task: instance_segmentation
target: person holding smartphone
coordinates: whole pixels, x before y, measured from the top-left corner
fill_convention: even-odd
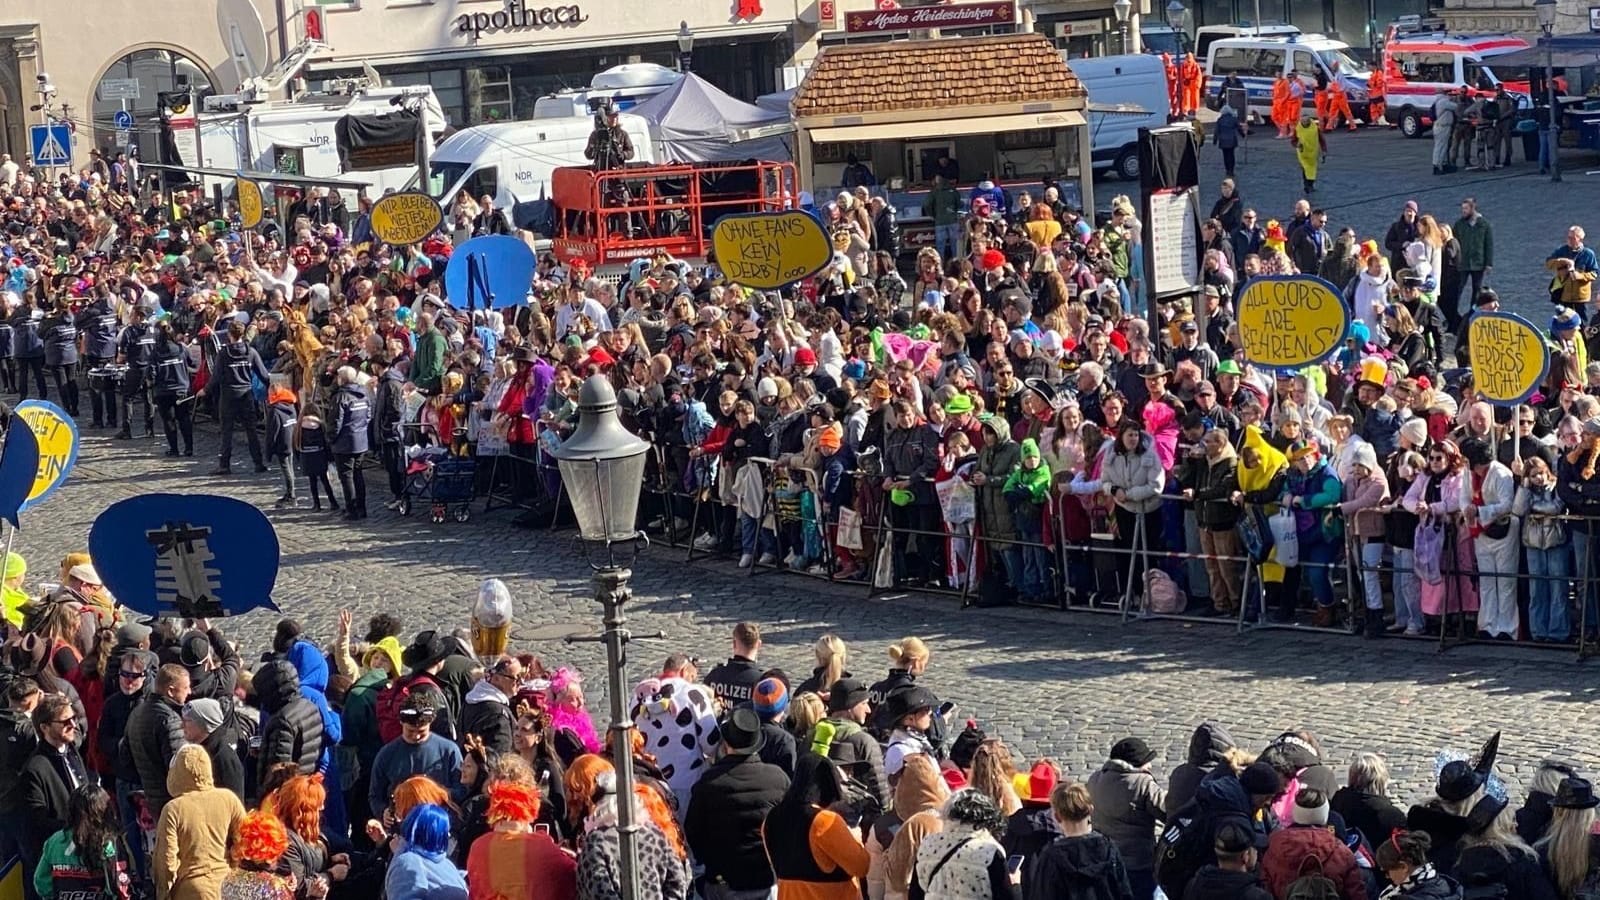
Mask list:
[[[571,853],[555,843],[546,825],[541,830],[535,824],[540,808],[540,791],[532,785],[508,781],[490,783],[487,819],[492,830],[474,840],[467,857],[468,897],[475,900],[497,897],[540,897],[549,900],[574,900],[577,893],[577,863]]]

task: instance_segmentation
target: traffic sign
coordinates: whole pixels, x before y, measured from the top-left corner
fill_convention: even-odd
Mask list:
[[[114,116],[114,124],[117,129],[125,131],[130,130],[133,126],[134,122],[134,118],[131,112],[127,110],[118,110]]]
[[[99,94],[101,100],[136,100],[140,98],[140,82],[134,78],[107,78],[100,81]]]
[[[72,161],[72,135],[70,125],[66,123],[53,123],[31,126],[31,149],[35,164],[48,167],[61,166],[70,166]]]

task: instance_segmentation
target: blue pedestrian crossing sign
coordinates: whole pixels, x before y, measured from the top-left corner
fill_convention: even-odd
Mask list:
[[[134,121],[133,114],[127,110],[118,110],[114,116],[114,124],[117,129],[125,131],[129,130],[133,127]]]
[[[72,161],[72,133],[69,125],[64,122],[31,126],[31,147],[35,164],[48,167],[55,166],[70,166]]]

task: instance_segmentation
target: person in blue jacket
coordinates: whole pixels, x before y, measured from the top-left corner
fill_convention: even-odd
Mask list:
[[[340,715],[331,708],[326,695],[329,678],[329,668],[326,660],[314,644],[305,640],[295,640],[284,656],[299,674],[299,693],[316,706],[321,716],[323,728],[323,739],[317,769],[329,787],[323,818],[324,827],[334,834],[344,834],[348,826],[337,757],[334,751],[342,738],[342,721]]]

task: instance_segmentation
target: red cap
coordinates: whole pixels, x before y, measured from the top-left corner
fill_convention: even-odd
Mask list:
[[[1028,775],[1029,793],[1028,799],[1037,802],[1048,802],[1051,793],[1057,785],[1058,777],[1054,767],[1042,761],[1034,764]]]
[[[816,365],[817,363],[815,352],[809,347],[803,346],[796,349],[794,356],[794,361],[796,365]]]

